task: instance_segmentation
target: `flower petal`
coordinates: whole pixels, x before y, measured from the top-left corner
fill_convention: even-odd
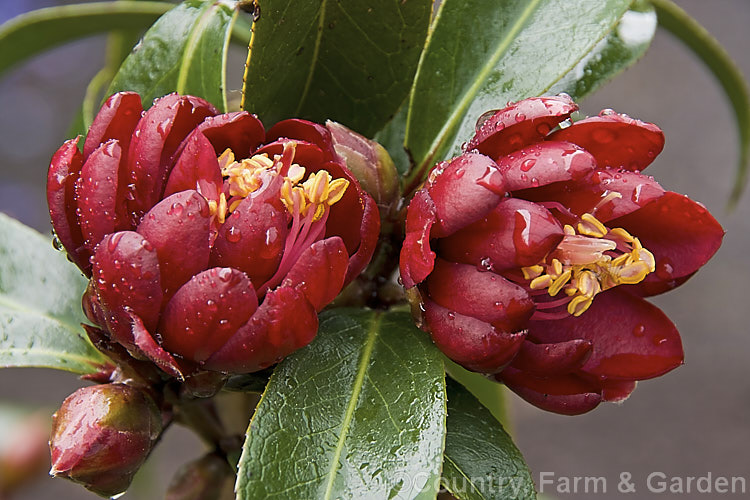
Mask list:
[[[643,295],[650,295],[668,290],[682,283],[709,260],[719,248],[724,234],[723,228],[703,206],[683,195],[667,191],[664,195],[629,215],[614,220],[609,223],[624,228],[639,238],[644,247],[654,254],[656,265],[656,271],[648,275],[642,283],[628,288]]]
[[[434,342],[441,351],[454,361],[467,369],[483,373],[496,373],[501,370],[511,361],[518,351],[526,335],[525,331],[514,333],[499,330],[487,322],[449,310],[428,299],[424,305],[424,314],[427,326]]]
[[[535,203],[516,198],[505,198],[484,218],[439,241],[439,250],[441,257],[452,261],[479,266],[496,271],[500,271],[521,266],[530,266],[538,263],[559,244],[563,237],[563,228],[547,209]]]
[[[126,313],[131,312],[142,319],[146,329],[154,332],[158,323],[162,299],[162,293],[157,253],[153,245],[136,232],[125,231],[107,235],[98,246],[94,254],[93,273],[92,278],[99,302],[104,312],[108,328],[114,339],[130,349],[134,348],[130,317]]]
[[[683,364],[683,352],[679,333],[674,325],[661,310],[639,297],[634,296],[618,287],[597,295],[589,309],[580,316],[551,321],[530,321],[529,326],[529,337],[537,342],[544,343],[564,342],[576,339],[589,340],[594,346],[590,357],[580,370],[584,373],[597,377],[626,380],[641,380],[660,376]]]
[[[502,157],[497,160],[498,167],[505,177],[505,188],[510,191],[542,186],[556,182],[580,179],[596,168],[596,161],[589,153],[572,143],[553,141],[546,141],[531,145]]]
[[[566,94],[552,97],[542,97],[525,99],[498,111],[478,126],[475,136],[465,147],[466,151],[477,150],[495,160],[543,139],[557,125],[569,117],[571,113],[579,108]]]
[[[183,372],[179,364],[172,355],[165,351],[155,340],[147,328],[145,327],[141,318],[131,312],[128,313],[132,323],[132,331],[133,341],[139,352],[145,356],[165,372],[181,380],[184,379]]]
[[[109,140],[94,150],[83,165],[80,178],[76,186],[76,196],[78,204],[78,217],[86,248],[92,251],[105,235],[115,232],[118,225],[118,216],[116,208],[117,199],[118,179],[122,150],[117,140]]]
[[[118,92],[109,97],[102,106],[89,128],[85,141],[83,151],[84,157],[88,158],[100,145],[111,139],[117,140],[125,153],[127,153],[132,135],[141,117],[142,109],[140,96],[134,92]]]
[[[86,275],[90,275],[89,251],[83,246],[84,239],[79,226],[76,213],[77,205],[75,197],[75,186],[79,178],[83,162],[83,156],[77,148],[79,137],[65,142],[52,157],[48,172],[47,183],[47,198],[51,220],[56,235],[67,251],[69,257]]]
[[[491,324],[500,330],[510,332],[522,330],[535,309],[533,301],[524,289],[493,272],[480,270],[476,266],[453,263],[437,258],[435,267],[426,282],[429,295],[432,300],[441,306],[459,313],[476,318]]]
[[[288,231],[288,212],[281,206],[281,202],[277,199],[266,201],[261,198],[245,198],[221,227],[211,250],[210,263],[211,267],[231,267],[245,272],[254,284],[260,286],[273,276],[281,261]]]
[[[302,140],[317,145],[330,159],[337,159],[338,155],[335,152],[331,135],[325,126],[305,120],[299,119],[289,119],[278,122],[267,131],[266,138],[269,143],[282,138]]]
[[[288,273],[282,285],[301,290],[316,311],[320,311],[328,304],[341,292],[349,263],[349,258],[343,241],[338,237],[330,237],[316,242],[304,251]]]
[[[633,171],[640,171],[647,167],[663,149],[664,143],[664,136],[662,132],[656,125],[631,118],[623,114],[612,113],[587,118],[550,135],[550,140],[568,141],[584,148],[595,157],[600,168],[607,167],[613,167]]]
[[[574,375],[565,375],[548,378],[535,377],[522,371],[511,368],[507,368],[496,378],[526,401],[544,410],[566,415],[578,415],[593,410],[601,401],[600,389],[594,384]]]
[[[179,154],[176,162],[168,177],[164,194],[165,197],[181,191],[190,190],[196,190],[208,199],[218,201],[223,185],[223,180],[218,161],[214,148],[207,138],[195,129],[183,142],[183,149]]]
[[[166,181],[172,165],[172,158],[184,138],[207,117],[216,114],[217,110],[209,102],[196,97],[170,94],[155,101],[154,105],[144,114],[134,132],[128,155],[130,195],[127,204],[134,217],[134,223],[160,199],[163,193]]]
[[[236,158],[248,158],[265,140],[265,131],[261,122],[256,116],[245,111],[208,116],[195,130],[201,132],[212,144],[218,157],[228,148],[232,149]]]
[[[605,379],[607,380],[600,380],[599,383],[602,387],[602,401],[620,403],[626,400],[632,393],[636,389],[637,381],[628,381]]]
[[[506,192],[503,177],[497,168],[496,163],[486,156],[480,154],[466,153],[449,161],[438,164],[430,174],[427,187],[430,197],[434,203],[437,217],[431,236],[436,237],[444,237],[486,216],[499,202]]]
[[[411,288],[422,281],[432,272],[436,255],[430,248],[430,230],[436,219],[434,204],[425,188],[416,193],[408,206],[405,229],[406,233],[400,254],[400,275],[406,289]]]
[[[575,339],[558,343],[544,344],[536,344],[529,341],[524,342],[518,354],[511,364],[513,368],[541,377],[547,377],[571,373],[581,367],[588,358],[592,350],[592,341]]]
[[[237,331],[224,346],[206,361],[205,368],[212,370],[239,373],[251,373],[275,364],[289,354],[306,345],[315,337],[318,326],[318,319],[315,310],[306,298],[302,291],[282,286],[267,293],[262,303],[250,320]]]
[[[177,290],[193,276],[207,267],[209,259],[209,230],[210,216],[208,204],[200,194],[191,190],[174,194],[164,199],[153,207],[144,217],[138,227],[137,232],[147,239],[155,248],[158,255],[162,289],[164,293],[164,302],[168,301]]]
[[[230,337],[250,318],[257,308],[257,298],[251,282],[243,272],[229,268],[212,268],[196,275],[181,287],[168,303],[161,318],[159,332],[162,336],[164,348],[192,361],[202,362],[223,346]]]

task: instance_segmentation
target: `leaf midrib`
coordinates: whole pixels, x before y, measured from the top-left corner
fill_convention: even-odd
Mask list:
[[[202,34],[205,30],[204,28],[208,23],[214,10],[221,7],[218,4],[204,6],[204,10],[191,28],[183,53],[180,59],[179,67],[176,86],[176,91],[180,94],[185,94],[185,89],[190,68],[193,60],[193,56],[198,47],[198,43]]]
[[[370,362],[382,317],[379,313],[375,313],[372,319],[370,327],[367,332],[367,335],[352,388],[351,395],[342,423],[338,441],[331,460],[331,465],[328,474],[328,480],[324,497],[325,500],[330,500],[333,493],[333,487],[340,459],[359,398]]]
[[[0,294],[0,306],[5,306],[13,310],[36,316],[40,316],[48,320],[59,324],[66,329],[77,335],[82,331],[78,326],[63,320],[57,316],[52,316],[49,312],[27,306],[16,301],[4,294]]]
[[[431,161],[435,153],[446,139],[447,133],[458,125],[457,118],[462,116],[500,59],[507,51],[514,40],[526,24],[541,2],[541,0],[530,0],[529,3],[508,32],[499,42],[496,49],[478,74],[473,83],[462,96],[457,105],[450,114],[428,149],[425,156],[418,163],[423,164],[427,160]],[[412,105],[416,94],[414,90],[419,79],[419,73],[415,78],[410,99],[404,143],[408,146],[408,142],[412,125]],[[421,69],[421,60],[418,71]]]
[[[295,116],[299,116],[302,108],[307,98],[312,82],[316,67],[318,63],[320,47],[324,29],[325,16],[327,3],[327,0],[322,0],[314,48],[312,58],[310,63],[310,67],[304,87],[300,97],[299,103],[295,112]]]

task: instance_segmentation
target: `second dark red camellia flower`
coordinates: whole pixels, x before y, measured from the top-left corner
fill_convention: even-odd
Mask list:
[[[414,301],[420,301],[425,326],[440,349],[458,363],[471,370],[491,374],[529,402],[557,413],[576,414],[591,410],[602,401],[621,401],[633,391],[636,381],[663,375],[684,361],[678,330],[657,307],[642,299],[678,287],[709,260],[721,244],[723,229],[704,207],[682,195],[664,190],[655,180],[640,173],[663,149],[664,137],[658,127],[607,110],[569,126],[564,123],[578,107],[566,96],[527,99],[492,114],[479,125],[464,154],[437,165],[408,207],[406,238],[401,254],[401,276]]]
[[[256,117],[246,112],[222,114],[201,98],[172,94],[159,99],[143,114],[139,95],[125,92],[110,96],[93,122],[80,153],[76,139],[66,142],[53,157],[48,175],[48,200],[55,233],[71,258],[91,280],[83,302],[88,316],[109,337],[140,357],[149,358],[175,377],[196,368],[235,373],[253,372],[272,364],[311,341],[317,330],[317,314],[369,263],[379,234],[379,218],[374,201],[360,186],[335,151],[327,128],[304,120],[285,120],[266,130]]]

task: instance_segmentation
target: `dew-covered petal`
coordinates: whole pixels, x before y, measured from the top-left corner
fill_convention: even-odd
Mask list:
[[[336,159],[338,157],[334,149],[331,134],[325,126],[305,120],[299,119],[288,119],[277,123],[267,131],[266,138],[269,143],[282,138],[302,140],[316,145],[327,155],[329,159]]]
[[[196,275],[181,287],[168,303],[162,316],[159,328],[164,348],[187,359],[198,362],[202,362],[223,346],[226,342],[251,316],[257,308],[258,302],[251,282],[243,272],[229,268],[212,268]]]
[[[528,341],[524,342],[518,354],[512,363],[512,367],[536,376],[545,377],[560,375],[573,372],[582,366],[592,351],[592,342],[585,340],[574,339],[569,341],[547,344],[538,344]]]
[[[525,329],[528,321],[534,310],[534,302],[525,290],[494,272],[482,270],[472,265],[452,263],[438,258],[435,263],[435,267],[426,282],[429,296],[434,302],[447,309],[482,320],[503,331],[513,332]]]
[[[656,266],[655,272],[648,275],[642,284],[632,285],[634,291],[643,295],[649,295],[662,292],[679,285],[706,263],[720,247],[725,231],[704,206],[679,193],[668,192],[639,210],[609,223],[624,228],[639,238],[644,247],[654,254]]]
[[[85,274],[90,275],[89,251],[83,246],[83,236],[79,226],[76,212],[77,206],[75,195],[75,186],[79,178],[83,162],[83,156],[77,148],[79,137],[67,141],[56,151],[51,160],[48,172],[47,183],[47,198],[51,220],[56,235],[67,251],[69,257]]]
[[[632,295],[618,287],[597,295],[589,309],[578,317],[570,316],[564,319],[552,321],[529,321],[529,337],[539,343],[563,342],[576,339],[589,340],[593,345],[591,355],[581,369],[583,373],[596,377],[626,380],[641,380],[660,376],[683,364],[683,351],[679,334],[675,326],[660,309],[641,298]]]
[[[526,335],[525,331],[514,333],[500,330],[485,321],[449,310],[428,299],[424,305],[424,314],[427,325],[433,340],[440,350],[457,363],[470,370],[483,373],[496,373],[501,370],[511,361],[518,351]]]
[[[468,151],[476,150],[496,160],[512,152],[544,139],[551,130],[571,115],[579,107],[567,96],[561,95],[552,97],[541,97],[525,99],[496,112],[482,123],[478,127],[475,135],[464,149]]]
[[[484,218],[439,241],[439,252],[441,257],[451,261],[471,264],[496,271],[522,266],[530,266],[538,263],[559,244],[563,237],[563,227],[548,210],[538,204],[517,198],[505,198]]]
[[[281,261],[288,231],[288,213],[278,199],[264,201],[264,199],[248,197],[244,199],[221,227],[214,243],[210,258],[210,266],[215,267],[230,267],[244,271],[258,287],[274,275]]]
[[[159,268],[157,252],[152,244],[137,232],[125,231],[107,235],[97,247],[94,256],[92,280],[100,303],[105,314],[106,323],[114,339],[130,349],[134,347],[130,321],[127,311],[141,318],[147,330],[155,332],[158,322],[162,299]]]
[[[322,165],[328,161],[326,154],[315,144],[306,141],[296,140],[295,153],[293,162],[298,164],[306,168],[306,172],[309,176],[307,169],[311,169],[316,172]],[[282,139],[262,146],[255,151],[254,154],[266,154],[271,160],[277,155],[282,155],[285,144],[287,140]]]
[[[145,113],[134,132],[128,155],[130,195],[126,204],[134,215],[135,222],[161,198],[172,164],[173,156],[186,136],[207,117],[216,114],[217,110],[209,102],[196,97],[170,94],[155,101],[154,105]]]
[[[665,191],[653,178],[639,173],[615,169],[596,170],[581,180],[552,184],[534,189],[529,189],[513,192],[515,196],[541,203],[554,202],[563,206],[566,212],[579,216],[585,213],[593,214],[596,218],[611,227],[619,227],[608,222],[613,219],[628,214],[637,210],[663,195]],[[568,222],[567,218],[563,214],[562,218]],[[550,209],[556,205],[549,204]]]
[[[522,398],[528,402],[544,410],[565,415],[578,415],[593,410],[602,400],[600,390],[595,384],[574,375],[564,375],[546,378],[537,377],[513,368],[506,368],[497,378]]]
[[[444,237],[486,216],[499,202],[506,192],[503,177],[494,161],[488,157],[480,154],[466,153],[449,161],[438,164],[430,174],[427,189],[430,197],[434,202],[437,218],[432,230],[432,237]]]
[[[85,141],[83,151],[84,157],[88,158],[100,145],[111,139],[117,140],[126,155],[128,150],[132,135],[141,117],[142,109],[140,96],[134,92],[118,92],[109,97],[102,106],[89,128]]]
[[[206,199],[218,200],[223,186],[223,180],[218,161],[214,148],[207,138],[196,129],[184,140],[182,152],[178,156],[174,167],[169,174],[164,194],[165,197],[184,190],[198,190]]]
[[[531,145],[502,157],[497,160],[497,164],[505,179],[505,188],[510,191],[542,186],[556,182],[580,179],[596,168],[596,161],[589,153],[572,143],[553,141],[546,141]]]
[[[406,233],[400,254],[400,273],[404,286],[408,289],[421,282],[428,276],[433,269],[436,255],[430,248],[430,232],[436,218],[435,207],[426,189],[422,189],[415,194],[408,207],[405,228]]]
[[[158,256],[162,288],[165,302],[185,283],[193,276],[207,267],[209,259],[209,232],[210,216],[208,204],[201,194],[191,190],[179,192],[164,199],[153,207],[144,217],[136,231],[147,239],[155,248]]]
[[[265,132],[262,123],[256,116],[245,111],[240,111],[208,117],[197,127],[196,131],[203,134],[212,144],[218,157],[229,147],[238,159],[250,157],[258,146],[265,142]]]
[[[224,346],[206,361],[205,368],[212,370],[236,373],[251,373],[271,366],[296,350],[308,344],[315,337],[318,326],[318,319],[315,310],[306,298],[303,292],[289,287],[280,287],[267,293],[261,305],[246,324],[241,327]]]
[[[316,242],[303,252],[288,273],[282,285],[301,290],[316,310],[320,311],[340,293],[343,287],[349,260],[345,245],[340,237],[330,237]]]
[[[632,171],[640,171],[647,167],[663,149],[664,143],[664,136],[662,132],[656,125],[631,118],[623,114],[610,113],[587,118],[575,123],[569,127],[557,131],[550,136],[550,140],[568,141],[584,148],[595,157],[600,168],[609,167],[620,168]]]
[[[170,375],[179,379],[184,379],[183,372],[179,364],[174,357],[163,349],[152,336],[148,329],[145,327],[141,318],[131,312],[127,314],[131,318],[133,341],[138,351],[164,371]]]
[[[76,186],[76,195],[78,206],[78,217],[86,248],[92,251],[105,235],[112,233],[118,228],[118,216],[116,208],[117,201],[118,175],[122,150],[117,140],[110,140],[96,148],[82,166],[80,178]]]

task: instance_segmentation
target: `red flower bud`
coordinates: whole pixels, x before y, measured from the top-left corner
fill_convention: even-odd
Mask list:
[[[102,496],[114,496],[126,490],[135,474],[146,459],[161,431],[161,419],[157,408],[151,397],[141,390],[124,384],[107,384],[81,388],[67,398],[53,417],[53,428],[50,443],[52,467],[50,474],[67,478]]]
[[[702,205],[662,188],[655,180],[640,173],[663,148],[663,135],[658,127],[606,110],[597,116],[566,126],[565,121],[578,107],[566,96],[527,99],[492,114],[482,122],[461,156],[437,165],[408,208],[405,239],[400,261],[402,280],[423,309],[423,323],[440,349],[468,369],[491,374],[536,407],[572,415],[592,410],[600,401],[621,401],[635,388],[635,381],[663,375],[682,363],[683,353],[678,330],[660,310],[643,299],[678,286],[695,273],[719,249],[724,230]]]
[[[125,92],[111,96],[94,119],[81,154],[76,147],[77,139],[65,143],[53,157],[48,174],[48,198],[53,226],[69,257],[92,279],[83,304],[88,317],[137,357],[150,359],[172,376],[182,377],[200,367],[221,372],[250,372],[265,368],[311,341],[317,330],[317,313],[369,264],[379,233],[379,214],[372,197],[365,193],[334,148],[331,133],[323,126],[302,120],[286,120],[265,131],[259,119],[246,112],[221,114],[200,98],[171,94],[158,100],[142,114],[139,95]]]

